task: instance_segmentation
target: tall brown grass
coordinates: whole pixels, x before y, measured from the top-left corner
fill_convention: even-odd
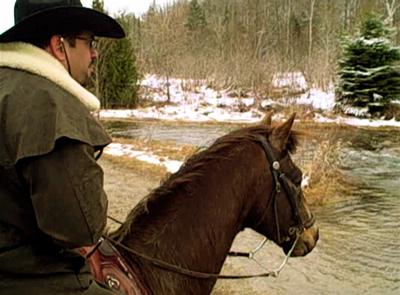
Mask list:
[[[343,172],[339,169],[340,161],[340,155],[343,144],[340,140],[336,142],[333,140],[323,140],[318,146],[314,154],[312,161],[303,168],[306,177],[308,177],[308,185],[303,189],[308,203],[315,204],[325,203],[343,193],[347,188]]]

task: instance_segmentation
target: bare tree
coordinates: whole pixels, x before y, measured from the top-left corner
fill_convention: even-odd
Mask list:
[[[172,5],[161,9],[157,8],[140,20],[140,40],[138,37],[139,59],[144,72],[157,73],[167,77],[174,76],[197,79],[210,79],[213,85],[228,86],[247,85],[246,87],[267,89],[272,75],[278,71],[303,71],[309,82],[327,86],[335,77],[335,66],[340,50],[340,36],[353,33],[362,17],[368,12],[372,11],[387,15],[388,23],[400,22],[398,17],[399,13],[400,0],[265,0],[197,0],[198,3],[204,11],[207,25],[201,29],[189,31],[185,25],[188,17],[190,0],[176,0]]]
[[[291,25],[291,18],[292,0],[288,0],[287,12],[286,29],[286,57],[289,57],[290,39],[291,31],[290,27]]]
[[[381,0],[384,2],[387,14],[387,16],[385,20],[385,23],[393,27],[394,25],[394,16],[397,10],[400,6],[400,5],[397,0]]]
[[[314,9],[316,1],[317,0],[310,0],[310,4],[309,23],[309,37],[308,56],[308,64],[310,67],[311,63],[312,52],[313,40],[313,27]]]

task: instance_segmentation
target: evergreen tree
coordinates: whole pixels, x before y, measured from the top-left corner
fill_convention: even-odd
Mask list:
[[[100,98],[103,107],[107,108],[120,107],[135,107],[138,102],[138,95],[140,75],[136,66],[136,58],[135,51],[132,40],[128,37],[120,40],[115,40],[101,39],[99,43],[99,58],[97,62],[96,72],[94,84],[96,95]],[[128,29],[133,17],[123,14],[117,17],[117,21],[121,24],[125,31],[129,33]],[[92,0],[93,8],[98,10],[104,12],[104,0]]]
[[[187,20],[186,25],[191,31],[204,28],[207,24],[204,10],[200,5],[197,0],[191,0],[189,6],[189,12]]]
[[[104,9],[104,0],[93,0],[92,3],[92,8],[101,12],[102,12],[106,11]]]
[[[343,52],[343,57],[339,62],[338,77],[338,81],[336,89],[336,94],[338,102],[338,108],[345,113],[358,116],[381,116],[385,114],[392,100],[396,100],[400,99],[400,69],[396,64],[400,59],[400,49],[392,45],[390,39],[392,30],[386,26],[377,16],[369,15],[362,23],[358,34],[353,38],[345,38],[342,44]]]

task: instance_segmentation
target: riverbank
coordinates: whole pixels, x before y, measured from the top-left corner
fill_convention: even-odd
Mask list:
[[[215,135],[222,136],[218,129],[231,130],[250,124],[258,124],[267,113],[272,114],[273,121],[280,123],[296,111],[296,128],[305,130],[314,124],[325,125],[326,129],[345,128],[349,126],[372,128],[385,128],[400,127],[400,121],[393,120],[363,119],[339,115],[334,112],[336,105],[333,86],[326,90],[316,89],[308,87],[306,80],[301,73],[288,73],[274,78],[273,85],[281,95],[272,99],[250,91],[240,91],[229,89],[213,89],[204,81],[177,79],[171,78],[167,80],[162,77],[148,74],[141,82],[141,102],[137,109],[101,110],[97,116],[107,125],[110,130],[116,130],[115,136],[120,136],[117,129],[123,130],[125,126],[139,125],[143,122],[150,126],[151,121],[155,124],[163,124],[167,127],[177,125],[185,125],[190,130],[187,137],[196,137],[198,132],[202,131],[204,124],[215,127],[207,129],[210,136],[209,141],[216,139]],[[160,155],[156,152],[145,147],[139,149],[134,145],[123,143],[119,140],[106,149],[106,153],[116,156],[124,156],[137,159],[164,167],[170,173],[176,172],[182,164],[182,159],[176,159]],[[329,140],[332,145],[332,149],[336,150],[336,142]],[[195,142],[185,139],[188,144],[195,144]],[[330,152],[327,147],[325,141],[325,151]],[[149,142],[148,138],[144,138],[147,144]],[[186,157],[189,153],[181,153]]]
[[[295,129],[311,133],[315,130],[321,130],[321,134],[306,135],[302,143],[313,140],[315,148],[313,161],[301,166],[301,157],[296,158],[311,185],[307,186],[310,203],[321,203],[337,194],[338,187],[348,185],[343,183],[343,178],[337,166],[341,164],[338,156],[343,140],[335,129],[358,128],[370,128],[380,129],[400,127],[400,122],[395,120],[376,120],[342,116],[334,113],[335,103],[333,89],[326,90],[309,89],[300,75],[295,75],[290,79],[282,79],[276,82],[277,87],[292,89],[297,86],[296,96],[269,99],[250,92],[244,93],[227,89],[217,90],[211,88],[201,81],[174,79],[165,80],[154,75],[147,75],[142,82],[141,106],[132,110],[100,110],[99,117],[116,138],[115,142],[106,148],[105,153],[114,156],[138,160],[157,167],[165,173],[173,173],[177,171],[185,159],[192,154],[197,148],[206,146],[218,137],[236,128],[259,123],[267,112],[273,112],[273,122],[283,122],[291,113],[296,112]],[[166,140],[172,142],[175,147],[166,149]],[[126,129],[142,130],[126,135]],[[181,131],[172,138],[171,133],[178,129]],[[153,137],[156,132],[155,138],[160,136],[158,144]],[[189,148],[185,150],[182,146],[186,144]],[[127,136],[130,140],[120,139]],[[159,134],[166,134],[163,138]],[[139,140],[134,141],[133,137]]]
[[[107,129],[114,137],[114,142],[104,150],[104,154],[113,158],[114,161],[138,171],[155,174],[161,177],[177,171],[186,159],[202,148],[206,147],[219,137],[235,129],[240,128],[249,124],[207,123],[193,123],[156,121],[124,119],[123,121],[112,121],[108,120],[104,122]],[[292,157],[304,173],[304,189],[309,204],[320,204],[335,198],[340,192],[347,189],[347,183],[342,179],[347,179],[338,168],[341,160],[339,156],[343,141],[350,140],[355,130],[353,126],[341,127],[335,124],[300,123],[296,122],[293,128],[302,133],[297,151]],[[342,135],[343,130],[347,134],[345,139]]]
[[[342,115],[335,112],[336,104],[333,85],[325,90],[309,87],[301,73],[288,73],[274,80],[273,85],[280,95],[276,97],[269,97],[264,94],[256,93],[249,91],[226,89],[213,89],[204,81],[177,79],[170,78],[168,81],[161,77],[154,75],[146,75],[141,82],[140,104],[136,109],[106,110],[101,110],[98,116],[102,119],[144,119],[185,122],[198,122],[258,123],[267,112],[272,112],[274,120],[280,121],[286,119],[292,112],[297,112],[297,120],[301,122],[332,123],[343,125],[378,127],[385,126],[400,127],[400,121],[396,121],[394,117],[400,118],[400,105],[396,102],[392,103],[392,120],[360,118]]]

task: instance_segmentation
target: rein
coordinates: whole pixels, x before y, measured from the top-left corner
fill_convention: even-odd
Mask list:
[[[272,276],[273,277],[278,277],[280,273],[284,268],[288,261],[290,256],[293,251],[296,244],[300,236],[298,235],[290,250],[284,259],[281,265],[275,270],[257,274],[245,275],[222,275],[214,273],[208,273],[195,271],[180,267],[152,257],[148,256],[133,249],[115,240],[105,236],[103,237],[115,246],[119,246],[126,251],[131,253],[149,262],[155,266],[164,270],[199,279],[244,279],[266,277]],[[263,268],[260,263],[256,263]]]
[[[271,166],[270,168],[274,179],[275,189],[273,193],[275,222],[276,223],[278,238],[278,244],[281,244],[281,238],[279,224],[279,220],[277,212],[277,197],[281,192],[282,186],[289,198],[293,213],[297,223],[297,225],[289,229],[289,235],[295,235],[296,237],[294,242],[280,266],[277,269],[257,274],[243,275],[222,275],[214,273],[208,273],[195,271],[177,266],[158,259],[153,257],[148,256],[129,247],[128,247],[120,242],[105,236],[104,238],[116,246],[120,247],[126,251],[135,255],[149,262],[159,268],[194,278],[203,279],[244,279],[266,277],[278,277],[280,273],[284,268],[297,243],[301,233],[306,228],[311,227],[314,223],[314,217],[312,216],[307,222],[303,223],[299,213],[298,200],[297,202],[298,190],[293,189],[293,184],[289,184],[289,180],[286,178],[285,174],[281,172],[279,162],[275,159],[274,154],[269,144],[265,138],[261,136],[256,138],[258,143],[260,143],[266,155],[267,159]],[[237,252],[229,252],[229,256],[246,257],[254,261],[263,269],[265,269],[258,261],[254,259],[254,255],[263,247],[267,240],[266,237],[257,248],[249,253]],[[123,223],[112,217],[108,216],[109,219],[122,225]],[[288,236],[286,239],[290,239]]]

